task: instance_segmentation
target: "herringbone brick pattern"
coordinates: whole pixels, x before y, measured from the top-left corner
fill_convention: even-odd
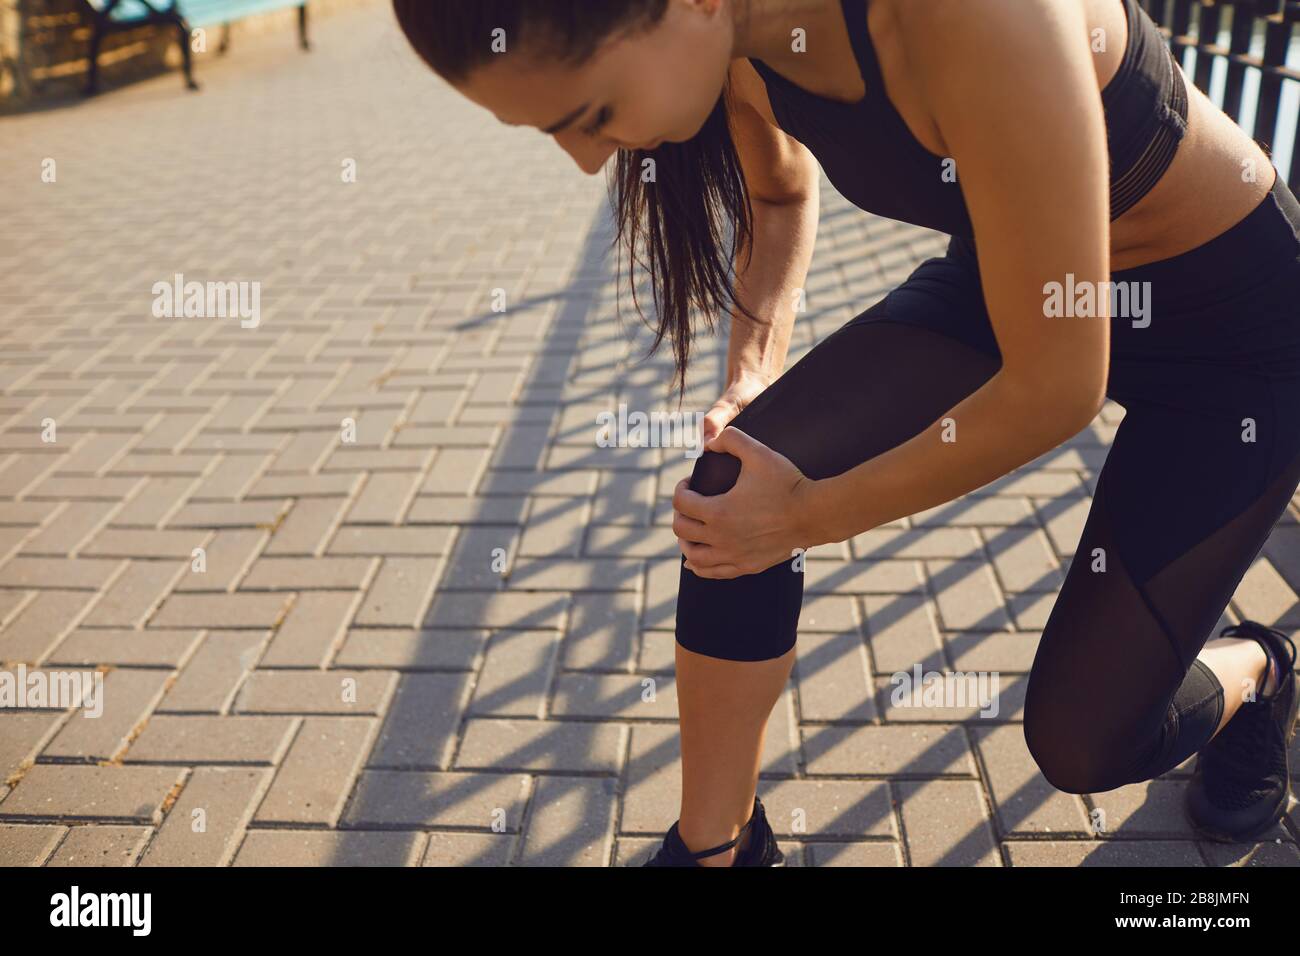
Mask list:
[[[8,672],[102,671],[105,709],[97,719],[37,702],[0,711],[0,863],[142,865],[607,865],[639,862],[677,815],[679,776],[672,661],[677,555],[668,497],[691,463],[673,449],[596,447],[594,414],[615,408],[666,408],[667,357],[642,364],[627,289],[620,324],[603,179],[585,177],[546,136],[507,127],[446,89],[413,58],[380,2],[319,21],[310,56],[268,33],[200,66],[204,92],[186,95],[173,75],[0,125],[5,226],[0,253],[0,660]],[[1048,787],[1026,750],[1018,711],[1038,635],[1075,545],[1119,409],[1110,405],[1087,433],[978,493],[810,555],[796,675],[771,717],[760,790],[791,861],[797,865],[1297,864],[1296,815],[1256,848],[1194,842],[1177,805],[1184,767],[1163,779],[1088,798]],[[817,254],[790,360],[870,304],[943,245],[942,237],[863,215],[825,184]],[[1289,515],[1239,588],[1231,613],[1300,628],[1300,525]],[[921,667],[1001,672],[1002,708],[995,720],[965,710],[891,708],[889,675]],[[180,273],[188,280],[260,282],[262,312],[255,328],[232,317],[154,317],[152,286]],[[687,407],[705,408],[719,390],[722,342],[698,352]]]

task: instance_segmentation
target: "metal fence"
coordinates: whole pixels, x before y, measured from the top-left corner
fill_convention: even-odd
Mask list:
[[[1246,131],[1272,155],[1279,142],[1291,141],[1289,170],[1279,170],[1293,189],[1300,189],[1300,137],[1297,133],[1300,108],[1282,107],[1296,98],[1283,93],[1288,85],[1300,93],[1300,55],[1291,55],[1292,65],[1286,65],[1293,48],[1300,52],[1300,0],[1140,0],[1141,6],[1160,24],[1176,57],[1186,70],[1186,50],[1196,50],[1194,70],[1190,74],[1196,86],[1209,96],[1215,62],[1226,62],[1226,74],[1221,99],[1215,99],[1227,114],[1244,127],[1243,116],[1253,114],[1253,122]],[[1245,97],[1248,71],[1258,72],[1258,83],[1253,96]]]

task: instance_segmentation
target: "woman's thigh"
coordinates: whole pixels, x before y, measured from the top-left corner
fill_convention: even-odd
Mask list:
[[[791,460],[806,475],[817,480],[839,474],[915,436],[988,380],[1002,364],[984,307],[977,277],[969,263],[949,256],[926,260],[897,289],[820,342],[732,420],[733,425]],[[677,641],[688,649],[709,656],[735,660],[765,660],[781,656],[794,645],[802,594],[802,574],[787,560],[761,572],[725,580],[700,578],[682,566],[677,611]],[[689,486],[701,494],[716,495],[731,489],[740,471],[738,458],[706,451],[695,463]]]
[[[789,458],[805,474],[816,480],[838,474],[913,437],[983,384],[1000,367],[1001,361],[973,263],[951,255],[926,260],[897,288],[821,341],[735,417],[731,424]],[[707,452],[697,460],[690,487],[702,494],[719,494],[733,486],[740,466],[733,456]]]

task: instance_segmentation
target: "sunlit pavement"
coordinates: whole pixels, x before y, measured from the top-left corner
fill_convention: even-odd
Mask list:
[[[0,865],[638,864],[677,816],[680,779],[672,666],[678,559],[669,495],[692,463],[680,447],[600,447],[599,413],[668,408],[669,353],[638,363],[646,344],[625,285],[619,323],[606,189],[535,129],[510,129],[447,89],[412,56],[382,1],[318,20],[307,56],[276,33],[248,39],[223,59],[201,59],[197,95],[171,73],[65,108],[0,120],[5,229],[0,236],[3,436],[0,446],[0,662],[16,676],[103,672],[101,716],[29,699],[0,713]],[[1051,789],[1029,757],[1020,722],[1026,675],[1121,410],[1110,404],[1088,432],[979,493],[810,555],[796,674],[770,719],[759,793],[793,865],[1146,865],[1297,864],[1296,814],[1254,847],[1194,842],[1179,805],[1190,763],[1158,780],[1087,798]],[[863,215],[825,184],[817,253],[789,362],[944,248],[942,236]],[[1232,614],[1299,627],[1300,527],[1289,514],[1237,592]],[[892,675],[915,668],[995,673],[999,709],[892,706]],[[245,282],[247,313],[197,316],[155,287]],[[721,389],[722,343],[702,341],[685,409],[704,410]]]

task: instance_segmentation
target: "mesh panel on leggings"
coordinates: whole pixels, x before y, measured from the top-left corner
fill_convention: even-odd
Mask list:
[[[828,336],[751,403],[731,423],[791,460],[804,474],[817,479],[834,476],[917,435],[993,375],[1001,360],[939,333],[882,319],[885,303],[880,303]],[[681,567],[676,632],[678,643],[696,653],[731,660],[766,660],[781,656],[795,645],[804,576],[785,560],[762,572],[726,580],[706,580]],[[690,487],[703,494],[719,494],[732,487],[739,472],[739,460],[730,455],[706,452],[696,461]],[[846,347],[854,356],[853,374],[847,377],[842,370]]]
[[[1176,449],[1149,446],[1145,431],[1126,431],[1130,417],[1121,426],[1099,479],[1096,497],[1065,583],[1049,617],[1034,662],[1025,703],[1025,739],[1044,774],[1056,787],[1071,792],[1101,792],[1161,775],[1195,754],[1213,735],[1222,714],[1224,690],[1210,671],[1195,660],[1240,581],[1286,507],[1300,477],[1300,457],[1296,457],[1260,491],[1261,478],[1244,473],[1233,491],[1209,483],[1198,488],[1207,497],[1250,496],[1237,515],[1213,530],[1202,527],[1202,540],[1140,583],[1134,581],[1125,557],[1153,544],[1117,525],[1113,498],[1142,497],[1148,510],[1161,510],[1161,502],[1149,492],[1164,480],[1198,483],[1197,474],[1181,469]],[[1105,571],[1094,570],[1096,549],[1105,556]],[[1133,424],[1143,423],[1142,412],[1130,412]],[[1152,472],[1163,457],[1166,470]]]

